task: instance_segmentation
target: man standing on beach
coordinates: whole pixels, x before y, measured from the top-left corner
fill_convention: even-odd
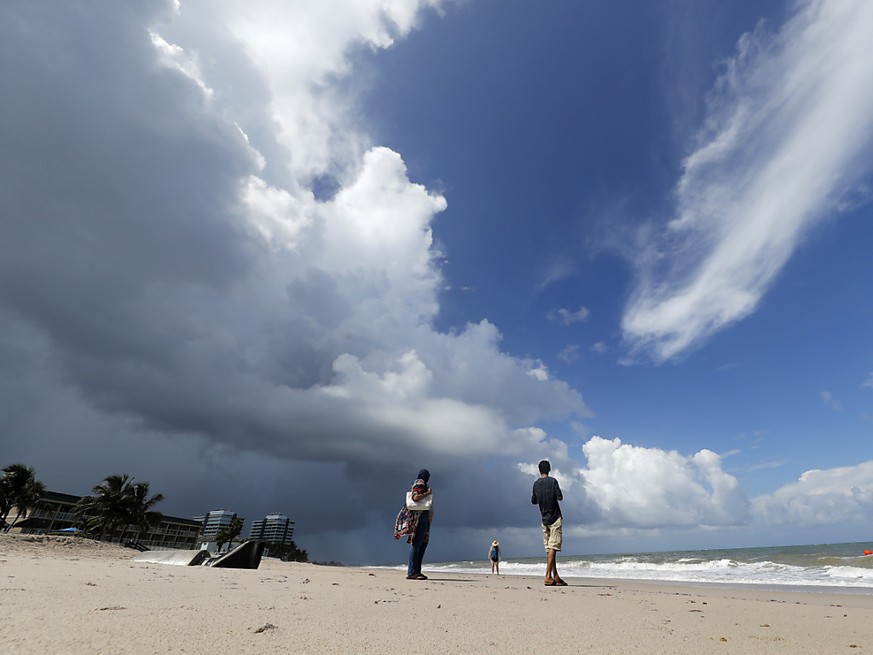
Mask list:
[[[562,545],[562,517],[559,501],[563,501],[563,496],[557,480],[548,476],[551,469],[550,463],[546,460],[541,460],[538,466],[541,477],[534,482],[531,503],[539,505],[542,519],[543,539],[547,555],[547,568],[544,582],[545,586],[567,586],[566,582],[559,577],[556,565],[556,556]]]

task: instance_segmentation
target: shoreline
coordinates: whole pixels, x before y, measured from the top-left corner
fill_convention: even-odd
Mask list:
[[[429,581],[406,581],[405,571],[370,567],[338,567],[264,560],[258,570],[176,566],[133,563],[130,549],[98,543],[70,543],[61,538],[38,542],[0,534],[0,649],[22,655],[71,652],[108,653],[214,653],[217,648],[238,653],[406,653],[417,644],[446,653],[529,653],[545,642],[564,652],[675,654],[873,653],[873,595],[670,585],[657,582],[567,577],[568,587],[546,587],[535,577],[425,571]]]
[[[576,580],[581,582],[626,583],[634,585],[674,586],[678,587],[723,590],[727,591],[732,589],[771,592],[821,593],[827,595],[873,596],[873,587],[830,585],[762,583],[719,581],[691,581],[624,577],[616,578],[589,576],[577,576],[561,572],[562,577],[567,581]],[[445,575],[462,575],[476,577],[496,577],[483,567],[482,573],[476,573],[468,570],[455,572],[445,569],[434,569],[433,567],[452,563],[439,562],[431,565],[424,563],[423,570],[424,574]],[[343,568],[357,568],[403,572],[407,571],[405,565],[372,565],[348,566]],[[526,574],[504,573],[498,577],[505,578],[523,578],[541,581],[541,577]]]
[[[630,585],[675,587],[695,589],[711,589],[716,591],[745,590],[772,593],[782,592],[789,593],[860,596],[873,596],[873,587],[856,587],[829,585],[814,585],[734,582],[659,580],[624,578],[588,577],[564,575],[566,581],[574,580],[582,582],[626,583]],[[531,576],[509,574],[510,577],[520,577],[535,580],[539,579]],[[474,576],[479,574],[468,573]]]

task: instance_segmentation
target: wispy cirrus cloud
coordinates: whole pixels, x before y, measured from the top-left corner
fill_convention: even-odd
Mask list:
[[[842,411],[843,407],[841,402],[833,396],[833,394],[829,391],[825,390],[821,392],[822,402],[828,407],[835,411]]]
[[[559,308],[548,312],[547,317],[550,321],[557,322],[568,325],[587,321],[590,315],[590,310],[583,306],[575,310],[571,310],[566,308]]]
[[[579,359],[580,355],[580,346],[577,344],[568,344],[557,356],[558,358],[568,364],[570,364]]]
[[[577,273],[578,265],[573,259],[562,257],[555,257],[548,261],[544,269],[541,273],[540,278],[535,287],[537,291],[542,291],[555,283],[572,276]]]
[[[748,471],[769,470],[784,467],[788,460],[773,460],[771,461],[762,462],[751,465],[747,469]]]
[[[740,39],[735,57],[729,62],[711,97],[711,108],[701,134],[700,145],[684,160],[683,173],[677,185],[677,214],[654,245],[640,257],[639,278],[622,320],[623,336],[634,353],[646,353],[659,363],[688,352],[722,329],[753,312],[790,257],[811,230],[845,207],[844,199],[860,187],[871,168],[873,145],[873,60],[868,53],[873,38],[873,5],[865,0],[806,0],[796,3],[793,15],[776,34],[761,27]]]

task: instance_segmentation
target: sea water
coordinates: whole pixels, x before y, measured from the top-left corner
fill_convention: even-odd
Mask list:
[[[864,551],[873,547],[865,543],[832,544],[621,554],[586,555],[576,556],[559,554],[558,569],[562,577],[635,580],[698,584],[729,584],[797,587],[835,588],[873,594],[873,556],[864,556]],[[545,556],[538,558],[503,559],[500,564],[500,575],[543,576],[545,571]],[[443,573],[490,574],[490,562],[482,560],[428,564],[424,567],[428,573]]]

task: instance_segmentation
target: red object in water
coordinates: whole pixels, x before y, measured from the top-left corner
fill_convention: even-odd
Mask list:
[[[873,555],[873,551],[869,550],[865,550],[863,554],[866,556]]]

